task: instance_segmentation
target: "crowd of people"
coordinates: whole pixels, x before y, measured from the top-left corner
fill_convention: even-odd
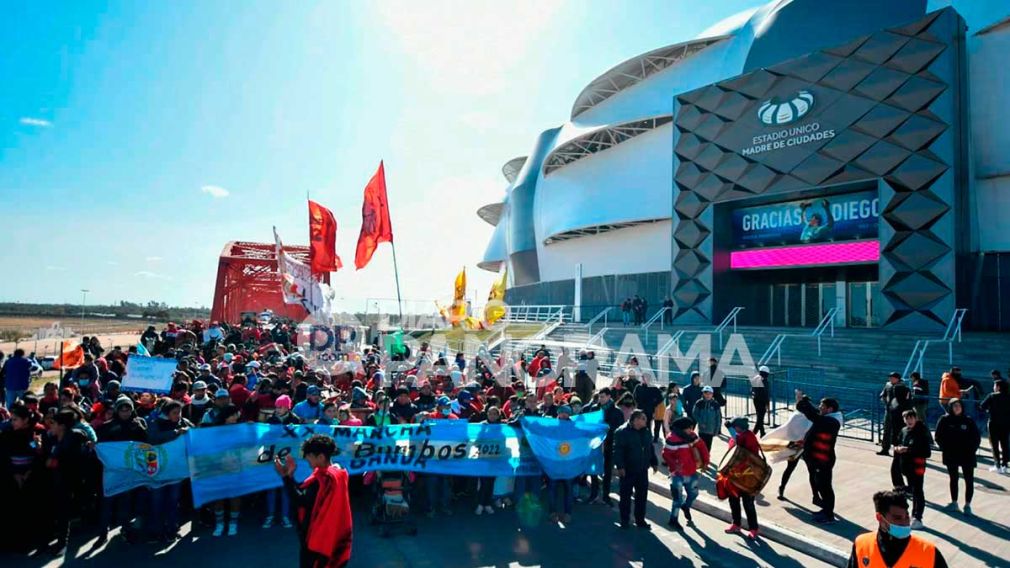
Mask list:
[[[241,514],[259,514],[263,530],[278,525],[287,529],[300,523],[290,508],[304,499],[288,485],[192,510],[186,482],[104,496],[94,444],[107,441],[170,442],[193,428],[210,428],[243,422],[378,426],[448,420],[517,425],[521,417],[536,416],[568,420],[575,415],[600,411],[609,428],[603,447],[602,474],[561,480],[536,477],[478,478],[421,474],[416,508],[429,517],[453,514],[452,502],[469,503],[475,515],[496,514],[513,507],[521,516],[535,513],[543,502],[552,522],[571,523],[575,502],[612,505],[613,474],[618,474],[618,527],[650,529],[645,513],[650,471],[666,465],[673,503],[667,524],[677,531],[692,522],[691,512],[703,474],[715,478],[717,497],[728,500],[733,519],[726,532],[760,538],[754,492],[713,467],[713,441],[726,432],[731,459],[763,461],[761,444],[770,391],[769,369],[762,367],[750,382],[757,418],[724,416],[726,400],[718,386],[703,385],[699,372],[685,385],[660,385],[632,359],[613,381],[600,377],[593,353],[579,353],[571,376],[551,371],[562,364],[545,347],[514,365],[495,368],[485,359],[434,352],[429,345],[388,358],[377,346],[365,346],[335,362],[319,363],[307,355],[291,322],[229,324],[216,322],[148,328],[137,346],[104,348],[96,338],[83,338],[84,363],[34,392],[22,374],[24,354],[20,349],[2,365],[6,404],[0,411],[0,500],[23,516],[0,536],[0,547],[25,552],[47,547],[60,554],[67,548],[71,520],[78,516],[96,525],[101,544],[117,526],[127,542],[174,540],[185,517],[203,525],[213,537],[236,536]],[[906,496],[912,498],[911,528],[922,528],[924,467],[934,440],[918,413],[914,391],[893,375],[881,396],[890,409],[884,451],[893,452],[892,481],[900,493],[880,498],[884,516]],[[779,492],[780,499],[799,460],[806,464],[817,511],[812,520],[827,524],[835,522],[832,474],[836,459],[835,444],[843,421],[837,399],[813,401],[797,390],[795,409],[805,425],[789,446],[792,452]],[[951,477],[951,506],[956,507],[960,476],[966,483],[964,511],[969,514],[979,433],[958,398],[945,399],[945,414],[936,425],[936,439]],[[127,359],[139,350],[178,361],[170,393],[166,396],[121,390]],[[1010,392],[1001,378],[980,406],[990,414],[990,429],[998,470],[1007,468],[1006,432],[1010,430]],[[893,518],[880,522],[883,531],[903,526]]]

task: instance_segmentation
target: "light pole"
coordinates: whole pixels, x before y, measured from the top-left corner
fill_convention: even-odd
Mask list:
[[[83,334],[85,316],[86,296],[89,291],[88,289],[81,289],[82,295],[81,319],[81,331]]]

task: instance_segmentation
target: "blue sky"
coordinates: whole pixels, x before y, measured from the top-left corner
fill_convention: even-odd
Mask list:
[[[577,93],[596,76],[632,55],[690,38],[727,15],[760,4],[761,0],[569,1],[503,2],[234,2],[204,0],[100,3],[9,3],[0,24],[0,173],[0,262],[6,274],[0,296],[3,301],[79,302],[81,288],[91,289],[88,303],[156,300],[178,305],[211,305],[218,256],[227,240],[271,241],[274,224],[287,244],[307,241],[305,193],[333,209],[339,223],[338,252],[348,267],[332,276],[340,309],[361,310],[367,298],[395,298],[390,250],[383,244],[367,268],[353,271],[354,246],[359,228],[362,189],[381,159],[385,161],[403,296],[428,309],[431,300],[451,297],[453,275],[465,264],[471,293],[484,298],[494,275],[475,268],[493,229],[474,214],[478,207],[501,198],[506,184],[499,167],[510,158],[526,154],[539,131],[565,122]]]

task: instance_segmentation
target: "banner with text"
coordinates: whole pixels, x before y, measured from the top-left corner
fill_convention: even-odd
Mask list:
[[[120,390],[166,394],[170,392],[178,362],[175,358],[171,359],[151,357],[131,357],[127,361],[127,369]]]
[[[872,239],[877,237],[880,211],[877,191],[871,190],[845,194],[736,209],[732,213],[732,247],[736,249]]]

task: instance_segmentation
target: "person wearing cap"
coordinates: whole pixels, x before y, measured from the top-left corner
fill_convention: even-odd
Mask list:
[[[222,386],[220,379],[212,374],[212,369],[211,365],[207,363],[203,363],[198,368],[199,373],[196,379],[199,381],[203,381],[211,392],[214,392]]]
[[[267,514],[261,527],[266,529],[271,527],[277,514],[277,500],[281,502],[280,519],[281,524],[285,529],[293,526],[290,519],[290,505],[288,495],[281,489],[266,490]],[[300,419],[291,412],[292,402],[289,396],[283,395],[276,398],[274,402],[274,412],[266,420],[266,424],[279,425],[290,425],[302,423]],[[263,383],[269,380],[264,378]]]
[[[668,468],[671,494],[673,500],[668,525],[673,529],[678,531],[682,530],[678,517],[682,510],[687,524],[692,525],[691,506],[699,494],[698,483],[700,476],[699,470],[709,466],[710,456],[708,449],[695,432],[696,422],[687,416],[674,419],[670,424],[662,453],[662,457]]]
[[[192,384],[192,390],[193,394],[190,400],[183,408],[183,416],[194,424],[200,424],[207,409],[211,406],[212,400],[207,395],[207,391],[208,387],[206,382],[199,380]]]
[[[435,408],[436,402],[436,397],[433,392],[433,388],[431,384],[428,380],[424,380],[419,386],[419,390],[414,401],[414,403],[419,411],[424,412],[429,412]]]
[[[99,442],[120,442],[125,441],[144,442],[147,438],[146,423],[135,414],[133,401],[124,395],[111,402],[113,410],[112,418],[103,424],[96,432]],[[137,495],[137,491],[129,491],[113,495],[104,495],[101,500],[99,516],[99,544],[108,541],[108,532],[112,526],[122,526],[124,534],[130,540],[134,536],[130,522],[133,516],[133,501]]]
[[[427,516],[434,517],[437,509],[445,515],[451,515],[450,501],[452,493],[452,476],[427,474],[423,477],[426,490],[428,507]],[[425,416],[427,420],[457,420],[458,418],[451,410],[451,399],[443,394],[436,399],[436,408]]]
[[[218,417],[223,409],[232,405],[229,391],[222,388],[215,390],[213,403],[207,409],[203,416],[199,426],[203,427],[208,426],[215,425]]]
[[[751,390],[751,397],[755,408],[756,416],[756,420],[754,428],[755,435],[765,436],[764,420],[770,403],[770,369],[766,366],[760,366],[757,374],[751,378],[750,382]]]
[[[728,495],[731,512],[732,523],[725,531],[728,535],[741,532],[741,505],[747,517],[748,532],[747,536],[753,540],[758,538],[759,534],[758,520],[755,505],[755,496],[742,493],[734,486],[721,478],[717,481],[720,499]],[[760,455],[760,445],[756,436],[749,428],[749,420],[745,417],[737,417],[725,422],[730,435],[727,453],[732,451],[734,447],[738,445],[743,449],[755,455]]]
[[[722,419],[721,407],[714,397],[714,388],[708,385],[701,388],[702,398],[696,402],[690,416],[697,422],[697,429],[699,436],[704,442],[707,449],[711,452],[714,437],[721,433]]]
[[[884,406],[885,416],[883,432],[881,439],[881,450],[876,454],[886,456],[890,454],[890,449],[894,444],[904,425],[902,416],[905,411],[911,409],[913,404],[912,393],[908,386],[901,379],[901,374],[897,372],[891,372],[888,377],[888,381],[883,388],[879,397]]]
[[[311,385],[305,390],[306,396],[305,400],[296,404],[293,409],[294,414],[303,421],[307,423],[319,419],[322,414],[322,408],[320,403],[321,397],[321,391],[319,387],[315,385]]]

